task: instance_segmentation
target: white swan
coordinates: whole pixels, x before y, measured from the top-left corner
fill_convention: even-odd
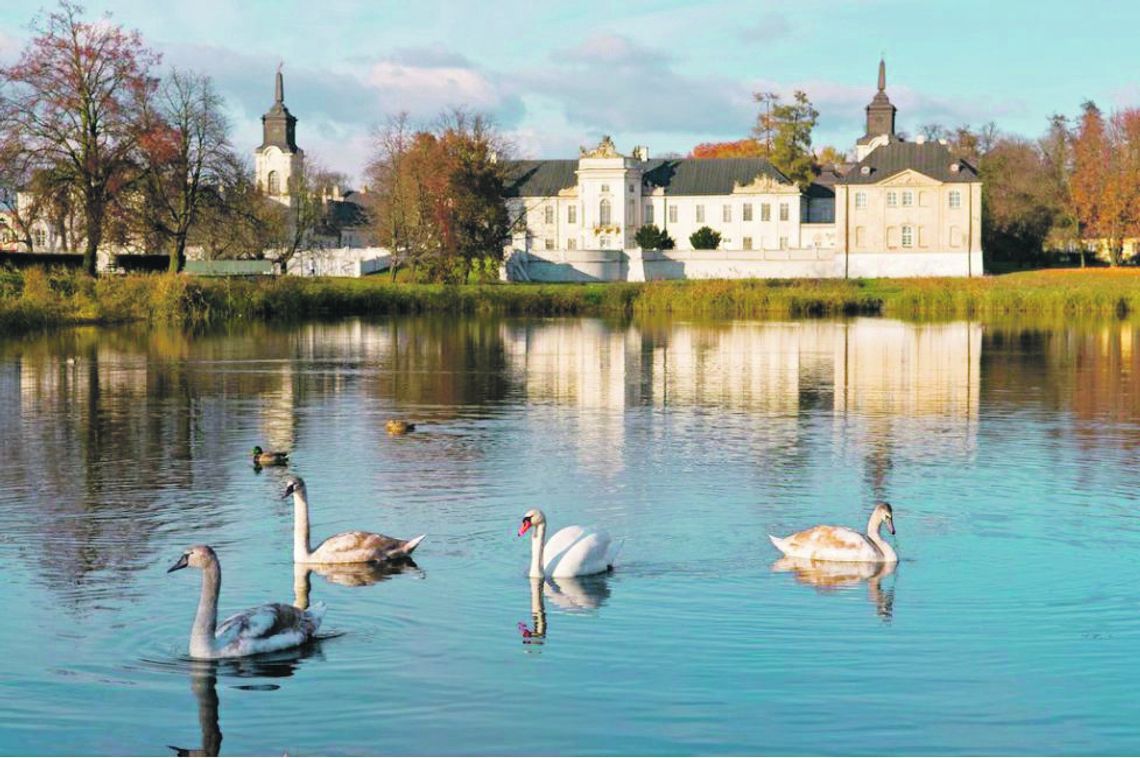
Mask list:
[[[898,559],[896,552],[879,534],[880,527],[885,522],[891,534],[895,533],[892,508],[889,503],[881,502],[876,504],[868,522],[867,533],[863,534],[844,527],[828,526],[818,526],[781,538],[768,535],[771,542],[788,557],[822,561],[884,563],[896,563]]]
[[[190,655],[195,658],[209,659],[237,657],[281,650],[301,645],[311,640],[319,628],[325,611],[324,603],[319,603],[311,610],[303,611],[290,605],[274,603],[254,607],[234,615],[217,624],[217,607],[221,581],[220,565],[213,549],[207,545],[196,545],[187,549],[176,563],[168,569],[168,573],[191,566],[202,569],[203,577],[201,596],[191,632]]]
[[[589,531],[580,526],[569,526],[559,530],[545,543],[546,525],[545,516],[541,510],[533,509],[525,513],[517,536],[522,536],[532,528],[530,577],[548,577],[557,578],[592,575],[612,570],[616,554],[608,534],[601,530]]]
[[[312,564],[345,564],[375,562],[407,559],[426,535],[420,535],[410,540],[401,540],[381,534],[359,531],[347,531],[328,538],[314,550],[310,550],[308,506],[305,483],[300,477],[291,477],[282,497],[286,498],[292,493],[294,500],[294,562]]]

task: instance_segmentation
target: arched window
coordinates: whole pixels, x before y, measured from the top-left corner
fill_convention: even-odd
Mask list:
[[[268,175],[267,184],[267,192],[271,195],[276,195],[280,194],[280,183],[278,171],[270,171]]]
[[[599,225],[609,226],[611,222],[611,205],[609,199],[601,199],[599,207]]]

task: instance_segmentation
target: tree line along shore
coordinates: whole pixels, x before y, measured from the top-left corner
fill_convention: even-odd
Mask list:
[[[226,279],[167,274],[140,274],[95,278],[64,270],[31,268],[26,270],[0,269],[0,334],[10,335],[66,326],[137,323],[186,327],[209,327],[244,321],[283,321],[320,317],[377,316],[426,313],[525,316],[667,316],[702,319],[810,318],[864,315],[912,319],[1035,317],[1086,317],[1119,318],[1140,314],[1140,269],[1048,270],[969,279],[789,280],[702,280],[607,284],[488,284],[452,285],[393,282],[383,279],[299,278]]]

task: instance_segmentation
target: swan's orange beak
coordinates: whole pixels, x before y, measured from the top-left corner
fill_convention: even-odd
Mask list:
[[[522,536],[531,528],[532,524],[531,519],[528,517],[524,518],[518,532],[518,536]]]

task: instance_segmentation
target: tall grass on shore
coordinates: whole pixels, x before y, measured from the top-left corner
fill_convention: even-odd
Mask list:
[[[549,316],[556,315],[670,315],[695,318],[788,318],[853,315],[882,315],[910,319],[1020,316],[1121,316],[1140,313],[1140,270],[1052,270],[973,279],[811,280],[718,280],[604,284],[489,284],[465,286],[396,283],[373,279],[276,278],[266,279],[212,279],[160,274],[92,278],[65,271],[0,269],[0,330],[7,334],[70,324],[108,324],[132,322],[194,326],[245,320],[280,320],[319,316],[373,315],[434,312]]]

